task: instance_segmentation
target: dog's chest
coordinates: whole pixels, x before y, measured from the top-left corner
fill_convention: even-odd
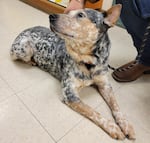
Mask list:
[[[84,65],[78,65],[77,68],[76,68],[72,71],[73,73],[73,81],[75,84],[77,88],[77,90],[79,90],[83,88],[84,87],[89,86],[94,83],[93,79],[91,75],[90,69],[86,68],[88,67]]]

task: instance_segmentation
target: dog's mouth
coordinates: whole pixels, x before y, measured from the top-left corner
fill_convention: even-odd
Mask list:
[[[65,33],[59,30],[57,29],[59,28],[55,28],[57,27],[51,24],[50,25],[50,29],[55,33],[59,35],[61,35],[67,37],[65,36],[73,38],[74,36],[70,34]]]

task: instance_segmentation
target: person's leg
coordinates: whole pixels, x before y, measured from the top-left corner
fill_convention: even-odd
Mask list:
[[[132,0],[116,0],[117,5],[118,4],[122,4],[122,9],[121,14],[120,16],[123,23],[128,32],[131,36],[133,40],[134,44],[134,45],[137,49],[137,51],[138,51],[141,45],[141,44],[145,30],[145,29],[147,26],[148,22],[145,20],[141,18],[137,15],[136,14],[133,9],[133,4]]]
[[[136,79],[142,75],[144,71],[150,70],[150,35],[149,33],[146,37],[147,39],[144,43],[144,48],[141,53],[141,45],[143,45],[143,38],[147,27],[149,23],[148,20],[146,20],[138,16],[135,12],[133,8],[133,5],[132,0],[116,0],[116,3],[121,4],[122,4],[122,6],[121,19],[126,28],[128,32],[131,36],[133,40],[134,46],[136,47],[138,54],[138,62],[134,61],[131,62],[120,67],[116,70],[113,72],[112,76],[118,81],[123,81],[121,82],[128,81],[132,81]],[[150,33],[150,26],[149,29],[146,31]],[[140,53],[140,57],[139,55]]]
[[[141,47],[141,53],[139,54],[140,58],[139,56],[139,62],[144,65],[146,66],[150,66],[150,20],[149,18],[149,23],[146,29],[143,38],[144,36],[143,41]]]

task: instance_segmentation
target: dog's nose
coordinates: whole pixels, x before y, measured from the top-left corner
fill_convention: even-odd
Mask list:
[[[50,22],[53,22],[57,20],[58,16],[57,14],[50,14],[49,17]]]

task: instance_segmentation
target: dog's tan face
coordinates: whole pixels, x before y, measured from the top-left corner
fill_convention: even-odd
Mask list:
[[[74,52],[74,56],[74,57],[81,58],[76,56],[79,55],[91,55],[96,43],[107,30],[110,27],[116,22],[120,14],[121,9],[121,5],[116,5],[108,10],[108,11],[104,13],[96,11],[97,10],[87,9],[83,9],[70,11],[68,14],[53,14],[49,16],[50,20],[50,24],[51,30],[58,34],[60,37],[64,39],[66,43],[66,47],[69,53],[72,55],[71,53]]]
[[[74,10],[67,14],[53,15],[51,16],[50,20],[51,20],[51,28],[55,31],[63,38],[67,40],[72,40],[81,41],[86,43],[90,42],[94,43],[97,39],[99,31],[99,29],[97,29],[95,23],[92,23],[90,19],[88,17],[85,11],[83,10]],[[52,21],[51,19],[55,19],[55,21]]]

